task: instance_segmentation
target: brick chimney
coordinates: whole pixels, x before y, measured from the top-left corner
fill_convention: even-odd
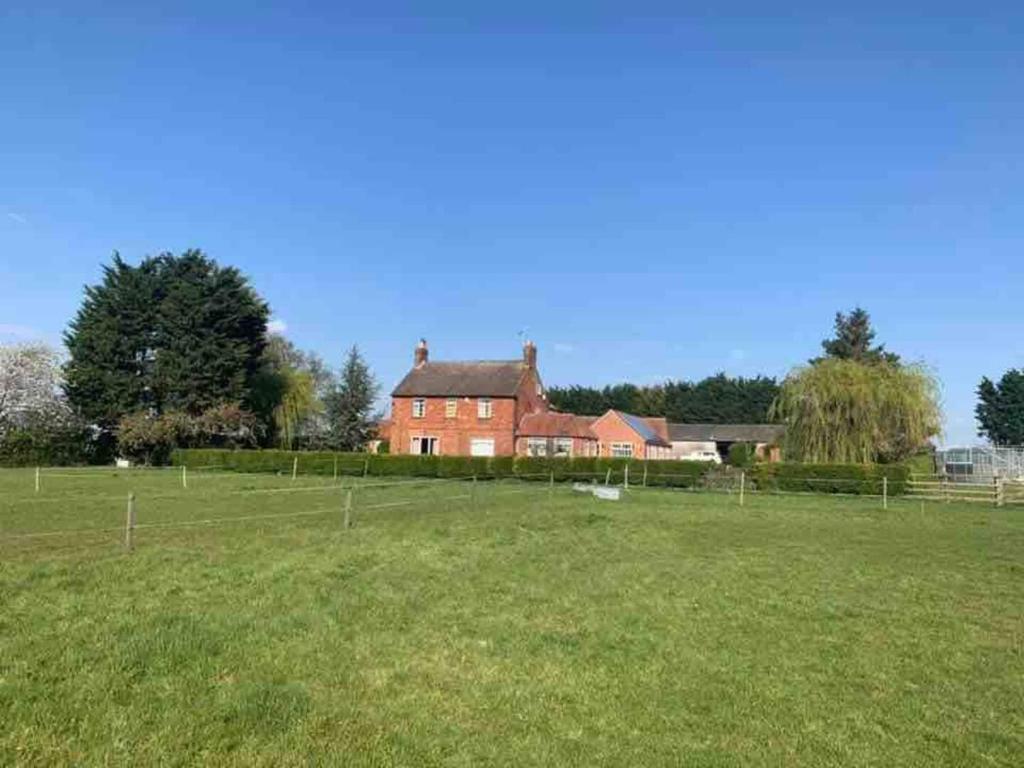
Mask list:
[[[532,341],[525,341],[523,348],[523,360],[528,369],[534,370],[536,369],[537,361],[537,352],[536,347]]]
[[[414,356],[414,363],[415,367],[420,367],[428,361],[428,348],[426,339],[421,338],[415,349]]]

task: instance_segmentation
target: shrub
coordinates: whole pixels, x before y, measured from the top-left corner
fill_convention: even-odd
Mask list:
[[[134,461],[150,465],[166,464],[169,460],[172,452],[176,447],[187,444],[198,434],[195,420],[181,412],[170,412],[157,416],[141,413],[130,414],[122,418],[118,424],[117,437],[118,449],[121,455]]]
[[[899,495],[905,492],[909,472],[904,464],[817,464],[777,463],[773,464],[758,464],[751,470],[750,478],[758,490],[772,490],[804,492],[878,495],[882,493],[883,478],[887,478],[889,495]]]
[[[14,467],[29,466],[63,466],[105,463],[111,459],[111,442],[104,439],[105,435],[82,425],[63,424],[49,427],[39,426],[23,429],[9,430],[0,436],[0,466]]]
[[[728,455],[728,465],[739,468],[749,468],[755,463],[756,455],[756,446],[752,443],[738,442],[730,445]]]

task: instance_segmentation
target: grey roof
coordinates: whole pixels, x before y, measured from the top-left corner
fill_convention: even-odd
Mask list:
[[[486,397],[514,397],[527,368],[523,360],[508,361],[428,362],[411,370],[392,392],[392,396],[401,397],[481,396]]]
[[[636,432],[647,442],[659,445],[665,445],[663,438],[652,428],[650,424],[640,417],[620,411],[615,412]]]
[[[670,423],[668,427],[670,440],[674,442],[741,442],[772,443],[782,439],[785,432],[785,425],[771,424],[676,424]]]

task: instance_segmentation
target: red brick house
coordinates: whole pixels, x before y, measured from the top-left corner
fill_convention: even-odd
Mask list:
[[[672,447],[668,437],[668,424],[665,418],[658,417],[641,417],[614,410],[610,410],[590,425],[590,430],[598,441],[598,455],[605,457],[648,459],[670,459]]]
[[[533,342],[524,344],[522,360],[431,362],[426,341],[422,339],[414,352],[414,366],[393,391],[390,427],[390,451],[403,454],[492,456],[497,455],[630,457],[642,459],[671,458],[667,424],[664,418],[644,418],[612,410],[600,417],[560,413],[550,409],[537,368],[537,352]]]
[[[511,455],[515,452],[518,423],[526,415],[549,410],[536,365],[536,347],[528,341],[524,346],[522,360],[486,361],[430,362],[426,340],[421,340],[415,351],[413,367],[392,393],[391,453],[435,455]]]

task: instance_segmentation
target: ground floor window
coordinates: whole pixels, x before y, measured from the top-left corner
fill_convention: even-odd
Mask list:
[[[495,456],[495,442],[493,438],[472,438],[470,442],[470,452],[471,456]]]
[[[613,442],[611,445],[611,457],[616,458],[631,458],[633,455],[633,445],[630,443],[617,443]]]
[[[544,438],[527,438],[527,455],[531,457],[543,457],[547,456],[547,440]]]
[[[556,457],[570,457],[572,454],[572,438],[556,438],[554,441],[554,447],[553,455]]]
[[[438,452],[438,438],[434,437],[422,437],[418,436],[411,438],[411,446],[410,453],[420,455],[436,455]]]

